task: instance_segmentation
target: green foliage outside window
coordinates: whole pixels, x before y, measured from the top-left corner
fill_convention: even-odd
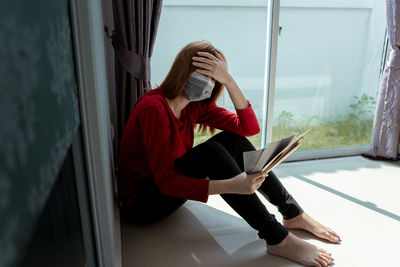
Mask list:
[[[369,96],[364,93],[360,97],[354,96],[354,103],[349,106],[349,112],[345,115],[339,115],[334,118],[325,119],[312,117],[300,121],[295,119],[292,113],[284,110],[274,120],[272,141],[300,132],[302,132],[310,128],[312,129],[303,140],[299,150],[305,150],[325,148],[364,145],[369,144],[372,131],[376,101],[374,97]],[[205,134],[195,136],[195,145],[205,141],[212,135],[208,132]],[[261,140],[261,134],[248,138],[256,148],[260,148]]]

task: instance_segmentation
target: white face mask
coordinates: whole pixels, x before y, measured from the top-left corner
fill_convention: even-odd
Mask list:
[[[212,91],[215,85],[209,78],[196,72],[193,72],[190,76],[188,81],[184,89],[184,92],[186,96],[189,100],[193,102],[196,101],[200,101],[211,97]]]

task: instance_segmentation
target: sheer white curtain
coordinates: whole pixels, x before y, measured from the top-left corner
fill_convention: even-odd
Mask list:
[[[389,43],[387,60],[380,84],[376,110],[374,122],[374,126],[370,146],[366,155],[379,158],[397,159],[400,152],[400,0],[386,0],[387,20],[387,25],[388,39]]]

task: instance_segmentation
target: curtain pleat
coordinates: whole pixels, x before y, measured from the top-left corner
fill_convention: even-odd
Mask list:
[[[387,21],[388,43],[388,55],[384,71],[382,75],[377,101],[377,105],[375,115],[373,131],[369,148],[366,155],[377,158],[397,159],[399,155],[400,129],[400,0],[386,0]]]
[[[150,88],[150,59],[152,55],[162,8],[162,0],[113,0],[114,24],[115,32],[113,36],[113,44],[115,52],[115,72],[116,94],[118,121],[115,133],[116,138],[115,143],[119,145],[124,127],[128,119],[133,106],[144,93],[146,88]]]

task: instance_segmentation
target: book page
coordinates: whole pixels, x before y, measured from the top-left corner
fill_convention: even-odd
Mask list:
[[[269,172],[270,171],[284,160],[298,148],[298,147],[302,144],[298,142],[293,146],[292,146],[290,150],[286,153],[285,154],[281,154],[281,156],[276,159],[277,160],[272,161],[265,166],[262,170],[265,171]]]
[[[244,168],[245,172],[249,174],[263,170],[270,170],[281,162],[297,149],[300,145],[299,141],[312,129],[308,129],[308,130],[300,134],[293,135],[268,144],[266,148],[254,151],[248,151],[244,152],[243,156],[244,160]]]
[[[298,134],[294,137],[293,137],[291,142],[284,148],[271,160],[270,160],[263,166],[262,170],[268,169],[270,165],[275,163],[275,161],[279,160],[283,155],[285,158],[295,151],[300,145],[299,141],[312,129],[308,129],[308,130],[302,133],[303,134]],[[286,157],[285,155],[288,153],[289,153]],[[293,147],[297,147],[295,148],[293,150]]]
[[[247,151],[243,153],[244,165],[244,171],[248,174],[249,174],[253,173],[253,170],[259,159],[264,149],[260,149],[262,150],[251,151]]]
[[[282,149],[283,149],[288,145],[289,145],[294,137],[295,136],[289,136],[291,137],[284,138],[272,143],[268,144],[267,145],[267,146],[263,151],[258,161],[253,170],[253,172],[256,172],[261,171],[265,164],[278,155]]]

